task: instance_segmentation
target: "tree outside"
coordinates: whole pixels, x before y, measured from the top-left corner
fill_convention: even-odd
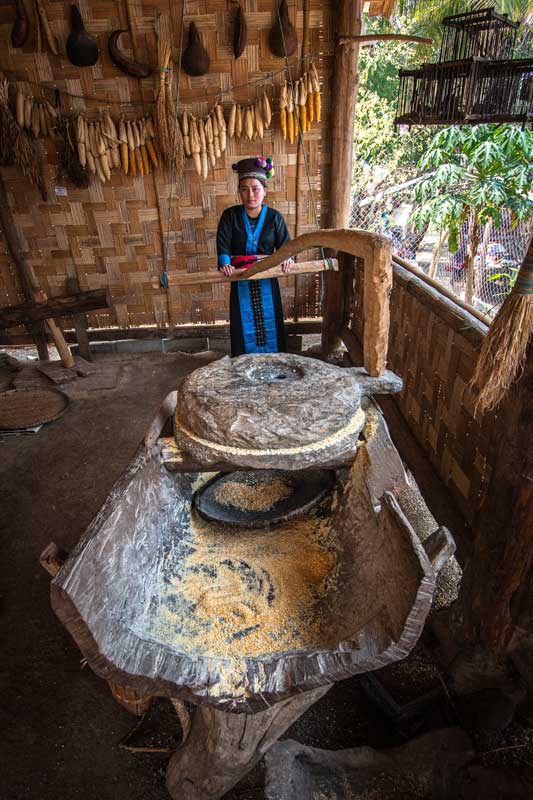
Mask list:
[[[503,224],[505,211],[509,212],[512,228],[519,222],[533,218],[533,196],[530,191],[533,184],[533,132],[511,125],[478,125],[474,126],[452,126],[437,133],[419,164],[422,171],[431,173],[417,185],[416,198],[419,204],[414,213],[415,222],[421,227],[433,223],[448,233],[450,252],[455,253],[459,250],[460,235],[464,225],[468,226],[468,246],[463,260],[466,279],[465,300],[471,304],[474,296],[475,265],[485,226],[492,222],[495,230]]]

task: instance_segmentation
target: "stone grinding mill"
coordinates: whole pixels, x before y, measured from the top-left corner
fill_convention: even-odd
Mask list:
[[[206,467],[224,462],[239,467],[238,471],[220,473],[194,494],[193,504],[201,517],[230,525],[260,527],[289,519],[308,510],[332,488],[335,480],[334,469],[352,461],[365,423],[362,401],[374,394],[401,391],[402,381],[390,371],[377,378],[368,377],[362,368],[345,369],[303,356],[280,353],[242,356],[232,360],[228,357],[193,372],[179,387],[174,425],[177,445]]]

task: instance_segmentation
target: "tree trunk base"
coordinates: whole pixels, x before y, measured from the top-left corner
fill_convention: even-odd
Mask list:
[[[330,689],[331,684],[297,695],[274,705],[264,711],[252,715],[227,713],[206,705],[198,707],[194,716],[190,733],[186,743],[173,754],[168,765],[166,777],[167,789],[174,800],[218,800],[255,766],[262,756],[293,722]]]

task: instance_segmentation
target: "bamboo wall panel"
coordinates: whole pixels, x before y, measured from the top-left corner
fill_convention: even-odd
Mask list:
[[[292,235],[314,229],[315,221],[306,179],[300,182],[299,219],[295,220],[297,144],[290,145],[281,137],[277,99],[282,75],[283,60],[270,54],[267,42],[275,11],[274,0],[244,0],[248,29],[247,47],[237,62],[232,51],[234,5],[228,0],[205,0],[185,3],[185,35],[190,21],[195,20],[211,59],[210,72],[195,79],[182,73],[180,91],[183,107],[200,117],[208,114],[219,92],[226,116],[233,102],[253,101],[266,85],[274,113],[271,129],[265,133],[264,141],[238,142],[229,139],[226,152],[204,182],[197,175],[189,158],[184,173],[174,179],[170,204],[170,172],[160,169],[148,176],[132,178],[116,171],[105,186],[93,176],[88,190],[78,190],[57,174],[56,148],[52,139],[41,140],[50,195],[47,203],[15,167],[1,168],[25,254],[41,287],[50,295],[63,294],[67,277],[78,277],[81,290],[108,287],[119,301],[110,311],[88,315],[92,327],[158,326],[214,322],[228,319],[228,287],[219,285],[153,290],[149,280],[163,268],[162,245],[170,215],[169,269],[192,272],[213,269],[216,263],[215,237],[218,218],[226,207],[238,202],[232,163],[240,157],[263,154],[274,156],[276,175],[270,182],[267,202],[284,214]],[[114,28],[127,28],[124,2],[83,1],[78,4],[89,33],[99,42],[100,59],[93,68],[77,68],[63,55],[53,56],[45,44],[38,54],[32,32],[24,48],[12,49],[10,38],[16,6],[0,6],[0,68],[14,84],[36,98],[53,102],[53,87],[60,89],[62,109],[82,112],[94,119],[107,105],[116,121],[122,112],[126,118],[136,119],[152,109],[156,77],[140,81],[126,76],[111,63],[107,50],[107,37]],[[323,81],[323,120],[304,135],[311,182],[320,221],[328,211],[320,197],[327,196],[328,156],[328,113],[334,3],[308,0],[309,49]],[[160,30],[170,31],[177,59],[180,31],[181,3],[132,1],[138,59],[155,65],[157,60],[153,17],[158,10]],[[281,281],[287,319],[320,316],[320,283],[313,276]],[[0,241],[0,305],[11,305],[23,301],[17,278]],[[67,16],[69,4],[42,0],[63,54],[69,30]],[[293,78],[299,77],[305,0],[288,0],[290,16],[298,31],[300,47],[290,61]],[[132,58],[130,34],[123,34],[119,43],[124,53]],[[30,85],[28,81],[46,84],[48,90]],[[87,98],[67,97],[66,92]]]
[[[474,396],[468,387],[484,335],[481,324],[457,306],[451,313],[444,302],[440,302],[436,291],[414,282],[407,271],[395,264],[393,290],[391,298],[391,322],[389,344],[388,367],[404,378],[404,389],[395,399],[408,425],[453,496],[468,523],[473,524],[489,479],[498,429],[497,414],[474,418]],[[362,342],[362,270],[355,270],[355,304],[350,323],[351,328]]]

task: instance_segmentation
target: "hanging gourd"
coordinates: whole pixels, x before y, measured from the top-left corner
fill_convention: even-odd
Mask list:
[[[99,53],[99,49],[94,39],[87,33],[80,13],[76,5],[71,5],[71,12],[70,17],[71,27],[71,31],[67,39],[66,46],[67,55],[72,64],[80,67],[93,66],[98,61]]]
[[[27,13],[24,4],[21,0],[16,0],[16,15],[11,34],[11,42],[13,47],[22,47],[26,41],[29,31],[29,22]]]
[[[277,4],[278,0],[275,0],[276,5],[275,22],[269,33],[269,48],[274,55],[281,57],[290,56],[296,51],[298,44],[297,33],[289,18],[288,8],[286,0],[281,0],[278,8]]]
[[[189,32],[188,45],[182,56],[182,66],[185,72],[191,76],[200,76],[205,74],[209,71],[210,60],[208,52],[203,45],[195,23],[191,22],[189,26]]]
[[[246,45],[247,35],[247,24],[244,11],[240,3],[237,3],[237,8],[235,18],[233,49],[235,59],[238,59],[244,51]]]

